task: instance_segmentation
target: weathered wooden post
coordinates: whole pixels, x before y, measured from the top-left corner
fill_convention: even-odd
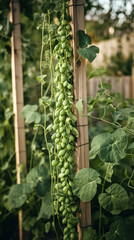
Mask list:
[[[70,15],[72,20],[71,25],[72,23],[72,38],[73,56],[72,65],[73,69],[74,83],[74,94],[75,104],[81,97],[83,100],[83,115],[87,115],[87,88],[86,67],[86,63],[85,59],[81,58],[79,60],[79,56],[77,51],[78,49],[78,38],[77,31],[80,30],[85,30],[85,26],[84,25],[85,21],[84,12],[84,0],[70,0],[69,5]],[[77,139],[75,154],[75,160],[77,168],[76,172],[83,168],[88,168],[89,166],[89,148],[88,127],[88,118],[86,117],[80,117],[78,114],[76,109],[75,108],[75,113],[77,117],[77,128],[79,133],[79,137]],[[86,227],[91,225],[91,207],[90,202],[84,203],[80,203],[81,210],[81,214],[80,218],[81,222],[80,227]],[[79,235],[79,239],[81,239],[81,232]]]
[[[23,102],[23,83],[22,62],[21,40],[20,17],[20,5],[19,0],[11,0],[10,7],[10,20],[13,24],[13,30],[11,40],[11,56],[12,76],[12,87],[13,103],[14,119],[15,139],[16,164],[17,179],[17,183],[21,183],[20,172],[20,164],[23,163],[26,172],[26,154],[25,133],[24,120],[21,116],[20,113],[24,105]],[[23,238],[22,233],[22,225],[21,227],[22,219],[22,212],[19,212],[19,232],[20,240],[24,239]]]
[[[131,86],[131,98],[134,99],[134,45],[133,41],[134,35],[134,29],[133,32],[131,36],[131,38],[132,44],[131,42],[132,52],[133,59],[132,66],[132,73]]]

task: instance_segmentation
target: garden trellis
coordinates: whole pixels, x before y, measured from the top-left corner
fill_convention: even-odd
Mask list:
[[[85,30],[85,24],[84,26],[85,21],[84,12],[84,1],[82,0],[75,0],[69,2],[70,15],[72,20],[71,24],[72,28],[72,33],[73,41],[72,39],[73,53],[73,57],[72,64],[74,76],[74,100],[75,98],[74,105],[75,105],[77,101],[81,98],[83,101],[83,115],[87,115],[87,87],[86,66],[86,62],[84,58],[79,59],[78,48],[78,30]],[[88,118],[79,116],[75,108],[75,110],[77,118],[77,128],[79,133],[79,137],[77,139],[75,154],[76,170],[77,171],[83,168],[88,168],[89,166],[89,159],[88,126]],[[89,202],[87,203],[81,203],[81,227],[85,227],[91,225],[91,211],[90,204]]]
[[[17,162],[16,166],[17,172],[17,183],[20,183],[20,164],[23,163],[26,169],[25,141],[24,126],[24,122],[20,114],[23,107],[23,79],[22,68],[21,49],[20,22],[19,1],[11,1],[11,19],[13,23],[14,29],[12,37],[12,67],[13,89],[13,99],[15,118],[15,132],[16,138],[15,142],[16,146],[16,156]],[[74,107],[79,98],[82,98],[84,103],[83,114],[87,115],[87,98],[86,75],[86,61],[82,58],[78,59],[79,56],[77,52],[78,46],[78,37],[77,30],[84,30],[84,0],[78,1],[69,1],[69,9],[72,20],[72,34],[73,40],[72,39],[73,52],[73,56],[72,64],[74,79]],[[75,155],[76,171],[80,170],[80,169],[89,167],[89,157],[88,150],[89,152],[88,133],[88,120],[87,116],[81,118],[77,112],[76,108],[74,108],[75,113],[77,117],[77,128],[79,133],[79,137],[77,139]],[[91,225],[91,214],[90,203],[81,203],[81,227],[85,227]],[[20,240],[22,237],[22,230],[20,230]],[[79,240],[81,237],[81,232],[79,232]]]

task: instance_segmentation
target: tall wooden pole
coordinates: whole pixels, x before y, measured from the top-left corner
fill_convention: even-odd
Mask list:
[[[80,30],[85,30],[85,26],[84,25],[85,21],[84,12],[84,0],[70,0],[69,6],[71,19],[72,19],[72,35],[73,57],[73,63],[72,61],[74,80],[74,92],[75,104],[81,97],[83,100],[83,115],[87,115],[87,87],[86,68],[86,63],[85,59],[81,58],[79,60],[79,56],[77,51],[78,49],[78,38],[77,31]],[[80,117],[75,108],[75,112],[77,117],[77,128],[79,133],[79,137],[77,139],[75,154],[75,160],[77,168],[77,172],[78,171],[83,168],[88,168],[89,166],[89,151],[88,124],[88,118],[86,117]],[[86,227],[90,225],[91,225],[91,207],[90,202],[84,203],[80,202],[81,212],[81,227]],[[81,239],[81,237],[78,238]]]
[[[134,24],[133,27],[133,32],[131,34],[131,39],[130,37],[131,43],[130,41],[130,46],[132,50],[132,71],[131,86],[131,97],[134,101],[134,40],[133,42],[134,36]]]
[[[10,20],[13,24],[13,30],[11,40],[11,56],[12,76],[12,87],[13,103],[14,119],[15,139],[16,162],[17,181],[18,185],[21,181],[20,170],[20,163],[24,164],[25,172],[26,170],[26,154],[25,133],[24,120],[21,116],[20,113],[24,105],[23,94],[23,81],[22,64],[22,60],[21,39],[20,18],[20,5],[19,0],[11,0],[10,7],[11,5],[10,14]],[[22,212],[19,212],[19,232],[20,240],[24,239],[23,238],[22,233],[22,224],[21,226],[22,220]]]
[[[131,79],[132,83],[131,94],[131,98],[134,99],[134,52],[133,54],[133,58],[132,71],[132,81]]]

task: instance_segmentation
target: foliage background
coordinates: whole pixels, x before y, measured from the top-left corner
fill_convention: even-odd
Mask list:
[[[8,195],[10,187],[16,183],[16,179],[14,147],[13,113],[12,105],[11,82],[11,61],[10,63],[11,55],[11,48],[10,41],[12,26],[9,20],[9,0],[4,1],[0,0],[0,63],[0,133],[0,214],[0,239],[14,240],[18,238],[18,222],[17,211],[15,210],[10,211],[7,202]],[[39,26],[37,19],[34,14],[35,13],[41,14],[43,11],[43,7],[46,3],[45,1],[29,0],[31,1],[21,0],[21,20],[22,42],[23,64],[24,88],[24,100],[25,104],[38,105],[38,100],[40,97],[40,83],[37,83],[36,76],[38,76],[40,71],[39,66],[41,42],[41,29],[37,27]],[[116,31],[115,30],[114,37],[116,34],[120,35],[124,32],[128,33],[133,30],[134,14],[134,10],[129,14],[126,13],[126,5],[127,1],[124,0],[122,11],[114,11],[114,5],[116,1],[110,1],[110,9],[104,13],[102,4],[99,1],[85,0],[85,14],[89,11],[90,15],[96,19],[96,21],[91,23],[87,28],[89,28],[94,40],[97,41],[110,38],[111,36],[108,31],[109,26],[114,26]],[[35,216],[38,213],[41,203],[39,198],[34,191],[28,203],[24,207],[24,214],[25,218],[24,225],[27,226],[27,230],[34,230],[33,235],[42,238],[47,232],[52,226],[52,220],[48,221],[47,219],[43,222],[37,222]],[[46,147],[42,139],[43,133],[42,129],[40,129],[35,140],[34,138],[36,130],[33,129],[34,122],[26,125],[28,170],[30,166],[31,153],[32,153],[33,165],[34,167],[38,165],[42,162],[44,162],[44,154],[48,158],[47,154],[41,149]],[[118,67],[125,74],[131,74],[131,68],[124,69],[126,66],[126,60],[123,65],[119,60],[123,57],[119,54],[112,59],[115,65],[112,69],[112,73],[115,73]],[[109,131],[108,127],[100,123],[90,128],[90,130],[92,136],[105,131]],[[118,23],[120,14],[125,15],[125,20],[120,26]],[[115,166],[115,179],[119,181],[118,170]],[[93,217],[94,227],[96,227],[97,212]],[[38,201],[36,214],[33,211],[37,202]],[[128,62],[129,68],[132,63],[132,57]],[[50,239],[53,238],[53,230],[49,235]],[[95,199],[93,207],[95,210],[97,199]],[[25,178],[24,172],[22,168],[22,179]],[[43,119],[41,108],[40,110],[40,115]],[[47,120],[47,121],[51,121],[49,114]],[[105,213],[108,220],[109,218],[109,214]],[[113,10],[115,14],[113,19]],[[95,168],[94,163],[91,166]],[[27,206],[29,210],[27,212]],[[30,221],[28,217],[28,216],[30,216]],[[30,232],[29,239],[31,236]]]

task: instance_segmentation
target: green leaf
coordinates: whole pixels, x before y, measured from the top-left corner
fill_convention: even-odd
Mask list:
[[[3,124],[0,124],[0,140],[4,135],[5,131],[4,130]]]
[[[134,232],[133,224],[132,220],[131,222],[126,219],[125,221],[123,220],[118,220],[112,223],[110,227],[110,231],[105,234],[105,236],[106,240],[133,240]]]
[[[2,31],[3,27],[4,26],[0,24],[0,31]]]
[[[21,115],[24,117],[25,121],[25,122],[29,124],[33,122],[35,123],[39,123],[41,119],[41,117],[40,113],[37,112],[38,106],[36,105],[30,105],[28,104],[27,106],[26,104],[21,112]]]
[[[100,175],[108,182],[112,182],[111,177],[112,179],[113,172],[113,168],[115,164],[111,163],[107,163],[103,162],[97,167],[97,173],[98,171]]]
[[[97,240],[97,237],[96,230],[91,227],[87,227],[89,228],[83,228],[82,235],[83,235],[82,240]]]
[[[38,183],[35,189],[37,193],[40,197],[43,197],[46,193],[46,192],[50,191],[51,184],[50,179],[50,178],[44,180],[43,178],[43,181],[39,182]]]
[[[134,142],[132,143],[128,146],[128,149],[133,149],[134,147]]]
[[[41,17],[42,16],[38,13],[34,13],[33,17],[34,15],[34,22],[36,22],[36,23],[40,21]]]
[[[108,133],[102,133],[104,134],[99,134],[93,138],[92,142],[91,143],[91,150],[89,152],[89,157],[90,159],[94,159],[95,158],[97,154],[99,154],[101,146],[103,146],[103,144],[105,144],[107,136],[108,136]]]
[[[123,108],[125,109],[120,109],[121,114],[126,117],[127,117],[132,113],[134,113],[134,109],[130,108]]]
[[[68,220],[70,224],[74,225],[78,224],[80,220],[79,219],[78,217],[74,217],[73,215],[70,215],[69,220]]]
[[[29,183],[32,188],[36,187],[37,192],[40,196],[44,196],[44,193],[49,186],[50,182],[50,175],[48,175],[48,169],[46,168],[42,165],[38,166],[34,168],[28,173],[26,178],[26,182]],[[42,189],[43,188],[45,189]]]
[[[46,129],[46,131],[52,131],[53,124],[49,124]]]
[[[45,3],[44,5],[42,1],[42,9],[43,13],[47,13],[48,12],[48,8],[50,12],[54,10],[56,5],[54,4],[56,3],[50,3],[52,2],[45,1]]]
[[[46,219],[50,219],[50,217],[51,217],[53,213],[52,209],[51,196],[50,192],[48,192],[48,194],[47,192],[45,196],[42,200],[42,204],[38,215],[37,221],[38,220],[42,218]]]
[[[9,168],[9,164],[10,163],[6,162],[1,166],[1,171],[4,171],[8,169]]]
[[[50,221],[49,223],[48,221],[45,225],[45,232],[48,233],[50,229],[51,225]]]
[[[11,108],[7,108],[5,112],[5,116],[6,120],[8,120],[13,116],[13,112],[9,109]]]
[[[119,119],[120,121],[120,116],[122,121],[121,112],[119,111],[117,111],[113,113],[114,122],[118,121]]]
[[[105,68],[98,68],[94,70],[89,74],[88,79],[90,79],[95,76],[102,76],[105,72],[106,74],[107,69]]]
[[[14,208],[18,208],[22,206],[25,202],[27,199],[27,194],[31,193],[32,189],[30,185],[27,183],[23,184],[17,184],[11,187],[8,197],[8,202],[9,206],[11,209]]]
[[[99,53],[99,48],[93,45],[94,46],[91,46],[88,48],[79,49],[78,52],[82,57],[87,58],[90,63],[94,61],[93,60],[96,58],[96,54]]]
[[[106,90],[108,90],[112,88],[111,84],[102,82],[97,86],[101,89],[103,89],[103,91]]]
[[[46,84],[45,83],[44,78],[48,75],[39,75],[41,76],[36,76],[37,81],[40,83]]]
[[[39,100],[39,104],[42,105],[42,104],[46,106],[50,106],[51,102],[51,100],[47,97],[45,96],[40,99]]]
[[[116,184],[113,184],[109,187],[106,189],[106,193],[101,193],[99,196],[99,202],[102,207],[106,210],[110,212],[114,215],[116,214],[120,214],[121,212],[122,211],[127,209],[128,207],[128,195],[124,188],[120,185],[115,183]]]
[[[79,48],[84,48],[91,44],[91,39],[89,35],[85,34],[86,33],[82,30],[79,30],[77,31],[78,35]]]
[[[129,128],[133,130],[134,128],[134,117],[128,117],[127,126]]]
[[[37,220],[37,218],[35,217],[29,216],[24,220],[23,221],[22,225],[26,231],[30,231],[31,229],[35,224]]]
[[[84,168],[79,171],[74,178],[73,182],[72,191],[73,189],[73,194],[80,198],[81,200],[81,201],[85,202],[89,201],[93,199],[97,191],[97,184],[100,184],[101,182],[101,178],[100,180],[99,175],[94,169],[90,168]]]
[[[98,154],[101,160],[107,162],[118,163],[119,160],[125,157],[126,153],[125,154],[125,150],[127,146],[127,137],[125,132],[121,129],[117,129],[117,130],[112,133],[113,134],[108,133],[100,134],[95,137],[94,138],[91,144],[91,150],[89,153],[90,160],[91,159],[95,158],[97,154]]]
[[[82,115],[83,111],[83,100],[81,98],[77,101],[76,106],[76,107],[80,116]]]

